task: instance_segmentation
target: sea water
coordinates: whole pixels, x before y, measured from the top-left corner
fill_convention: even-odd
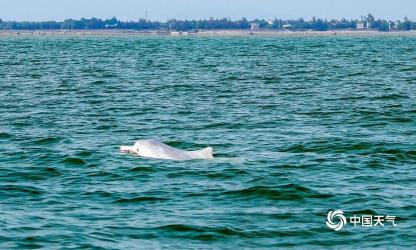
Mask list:
[[[132,36],[0,37],[0,248],[96,248],[100,249],[165,248],[206,248],[223,249],[252,248],[315,248],[330,247],[337,248],[410,247],[416,245],[416,36],[338,36],[253,36]],[[216,159],[180,162],[146,159],[119,153],[119,145],[132,145],[141,138],[154,138],[181,149],[194,150],[212,146]],[[383,226],[365,227],[348,223],[337,232],[326,225],[328,211],[342,210],[345,216],[395,216],[396,227],[385,221]]]

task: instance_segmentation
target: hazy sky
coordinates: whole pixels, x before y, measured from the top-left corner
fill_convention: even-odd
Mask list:
[[[4,20],[56,20],[60,21],[69,18],[93,17],[108,18],[115,16],[122,20],[136,20],[144,16],[147,9],[149,19],[163,21],[171,18],[186,19],[194,19],[214,17],[227,17],[233,19],[237,19],[244,16],[250,19],[259,18],[295,18],[302,17],[308,19],[313,16],[325,18],[357,18],[370,12],[378,18],[395,19],[401,19],[406,15],[411,19],[416,20],[416,0],[256,0],[136,0],[0,0],[0,17]]]

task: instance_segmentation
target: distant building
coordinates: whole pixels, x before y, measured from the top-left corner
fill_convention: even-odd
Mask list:
[[[105,24],[105,28],[114,28],[118,26],[118,24]]]
[[[252,22],[254,23],[251,23],[251,30],[259,30],[260,28],[260,24],[256,22]]]
[[[190,31],[192,32],[184,31],[172,31],[171,30],[170,35],[175,36],[186,36],[188,35],[198,33],[195,31]]]
[[[393,27],[393,22],[389,21],[388,24],[388,28],[390,31]]]
[[[361,30],[365,28],[365,26],[364,22],[357,22],[356,28],[359,30]]]
[[[399,21],[393,22],[394,21],[389,21],[389,27],[390,31],[392,29],[399,29],[400,23]]]
[[[158,28],[160,29],[156,32],[159,34],[170,34],[170,31],[166,28]]]
[[[285,24],[281,27],[283,27],[283,29],[288,29],[292,27],[292,25],[290,24]]]

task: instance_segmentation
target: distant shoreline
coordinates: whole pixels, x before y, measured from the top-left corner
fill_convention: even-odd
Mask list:
[[[157,35],[180,36],[238,36],[261,35],[291,36],[294,35],[348,35],[385,35],[389,36],[400,35],[416,35],[416,31],[393,31],[385,32],[374,30],[337,30],[319,31],[309,30],[303,31],[293,30],[249,30],[228,29],[224,30],[209,30],[187,31],[171,31],[149,30],[0,30],[0,36],[123,36],[127,35],[131,36],[144,35]]]

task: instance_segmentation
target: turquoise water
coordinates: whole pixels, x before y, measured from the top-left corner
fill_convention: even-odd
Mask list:
[[[334,248],[411,247],[416,244],[416,89],[416,36],[392,36],[200,37],[1,37],[0,44],[0,249],[49,248],[95,248],[99,249],[164,248],[190,249],[195,248],[223,249],[252,248]],[[182,149],[198,149],[208,146],[214,147],[216,160],[179,162],[145,159],[119,153],[119,146],[132,144],[140,138],[155,138]],[[348,225],[336,232],[325,225],[327,213],[340,208],[347,215],[396,215],[397,228],[386,223],[385,227],[370,228]]]

